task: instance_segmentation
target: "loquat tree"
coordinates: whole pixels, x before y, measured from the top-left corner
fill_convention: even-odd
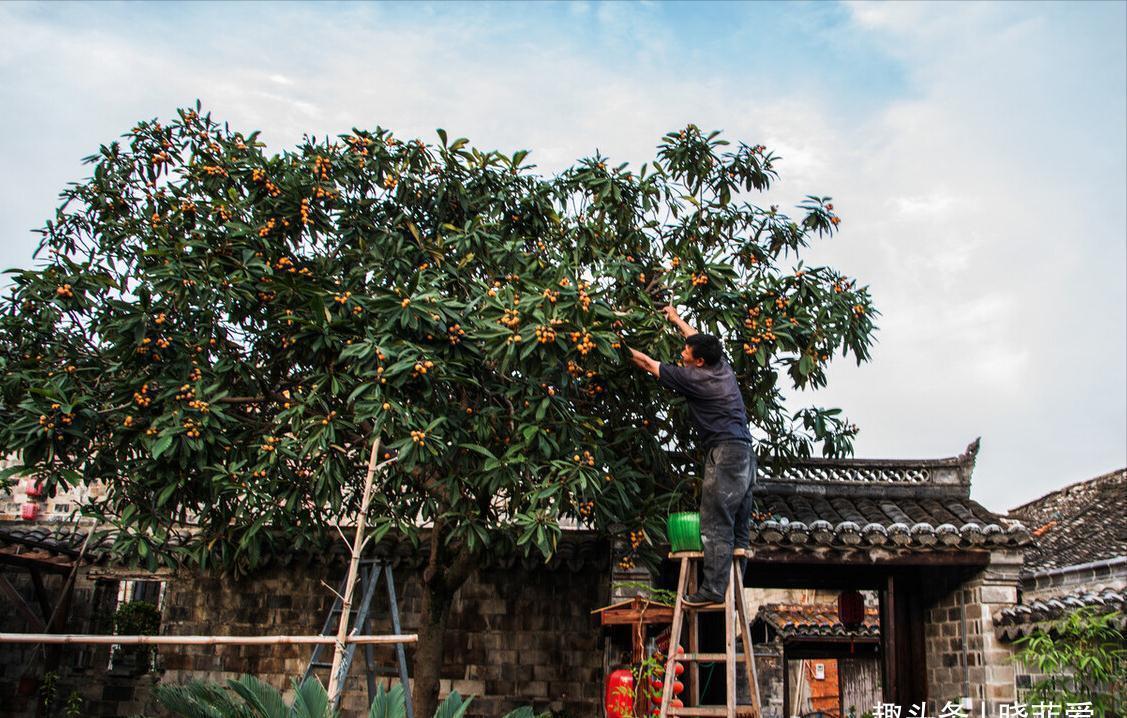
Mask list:
[[[649,376],[632,368],[624,353],[627,342],[671,361],[682,345],[658,309],[674,302],[695,326],[723,337],[764,456],[849,455],[856,429],[834,409],[785,407],[784,387],[823,387],[831,355],[866,361],[875,329],[869,291],[829,267],[803,267],[800,256],[815,238],[832,235],[840,221],[827,197],[810,197],[799,206],[800,220],[750,201],[776,179],[778,159],[763,146],[733,145],[692,125],[662,137],[655,161],[634,170],[596,155],[548,177],[526,163],[528,152],[482,151],[439,130],[437,142],[401,141],[384,128],[304,141],[293,150],[269,155],[256,132],[244,134],[214,120],[197,105],[168,122],[145,121],[88,159],[93,176],[64,190],[62,206],[44,228],[36,268],[16,271],[0,309],[0,450],[19,454],[16,471],[40,477],[51,491],[101,481],[106,491],[82,509],[117,534],[116,549],[141,560],[245,574],[279,550],[319,552],[358,513],[369,442],[376,438],[395,461],[383,476],[367,520],[375,539],[392,532],[429,550],[415,663],[415,706],[426,715],[434,709],[450,602],[484,556],[505,552],[553,553],[565,519],[612,534],[631,535],[625,564],[663,534],[664,515],[679,498],[692,505],[687,415]]]

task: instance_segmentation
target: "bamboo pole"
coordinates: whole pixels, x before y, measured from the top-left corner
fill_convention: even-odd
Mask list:
[[[378,434],[373,441],[367,470],[361,507],[352,546],[348,573],[345,590],[342,600],[342,606],[329,681],[328,694],[330,705],[336,705],[345,681],[338,675],[344,656],[350,613],[360,556],[363,549],[366,520],[371,498],[374,477],[376,469],[380,440]]]
[[[90,644],[137,645],[267,645],[326,644],[338,642],[339,637],[319,635],[244,636],[158,635],[57,634],[30,633],[0,633],[0,643]],[[346,636],[343,642],[359,644],[384,644],[415,643],[418,639],[417,634]]]

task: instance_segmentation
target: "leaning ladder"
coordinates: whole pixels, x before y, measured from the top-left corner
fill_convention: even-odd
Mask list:
[[[360,600],[350,609],[351,633],[355,635],[371,633],[374,621],[371,608],[377,584],[382,574],[385,579],[393,634],[401,633],[397,598],[391,564],[379,559],[361,559],[358,564],[357,581],[364,591]],[[363,644],[369,702],[374,700],[376,692],[376,675],[397,675],[404,690],[406,713],[407,718],[413,718],[413,710],[404,645],[398,642],[395,646],[398,670],[377,666],[374,655],[374,647],[370,644]],[[335,636],[343,610],[342,598],[346,592],[347,575],[342,581],[335,600],[322,628],[321,636]],[[318,644],[314,649],[311,659],[303,676],[303,680],[313,675],[316,669],[332,669],[332,662],[320,660],[322,651],[328,649],[332,652],[333,644]],[[338,673],[338,682],[342,686],[349,673],[358,643],[348,643]],[[338,708],[342,691],[336,697],[333,709]]]
[[[703,558],[703,552],[673,552],[668,557],[680,560],[680,572],[672,625],[668,658],[665,666],[663,692],[659,718],[671,716],[722,716],[729,718],[740,716],[760,717],[760,698],[745,596],[743,590],[743,576],[738,559],[748,555],[747,549],[735,549],[728,584],[723,603],[700,607],[691,607],[683,605],[683,596],[696,588],[696,567],[692,562]],[[699,663],[721,663],[725,666],[726,700],[725,705],[699,706]],[[725,618],[725,652],[721,654],[699,653],[698,624],[699,612],[723,610]],[[672,705],[676,663],[690,663],[691,706]],[[737,705],[736,685],[737,659],[742,662],[751,696],[751,705]],[[689,652],[681,652],[680,636],[686,611],[689,612]],[[736,653],[736,620],[743,649],[741,656]]]

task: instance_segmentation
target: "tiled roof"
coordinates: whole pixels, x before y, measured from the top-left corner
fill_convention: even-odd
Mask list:
[[[994,615],[995,634],[1002,640],[1013,640],[1039,629],[1051,631],[1053,623],[1072,611],[1082,607],[1096,607],[1100,613],[1118,611],[1120,616],[1114,621],[1121,630],[1127,629],[1127,591],[1106,588],[1093,591],[1086,589],[1049,599],[1036,600],[1029,604],[1021,604],[1004,609]]]
[[[528,570],[541,569],[578,572],[583,570],[607,568],[610,564],[611,549],[607,539],[591,531],[566,531],[561,534],[553,556],[546,561],[540,554],[534,551],[527,556],[514,550],[503,554],[491,554],[480,566],[484,569],[498,569],[523,568]],[[370,549],[371,557],[388,560],[394,567],[404,566],[419,567],[426,565],[429,553],[425,540],[418,548],[408,541],[386,538]]]
[[[13,526],[0,526],[0,563],[5,560],[23,563],[41,563],[59,566],[72,565],[81,554],[85,564],[102,562],[108,557],[112,539],[102,533],[93,537],[82,554],[82,548],[88,532],[72,526],[17,525]]]
[[[1024,526],[992,512],[970,498],[970,477],[977,449],[977,441],[963,455],[947,459],[914,461],[832,460],[809,459],[782,467],[765,466],[754,493],[758,517],[752,523],[752,546],[788,545],[796,547],[883,547],[913,551],[964,549],[1027,545],[1031,537]]]
[[[836,604],[814,604],[771,603],[761,606],[755,618],[774,628],[784,638],[813,638],[826,637],[879,638],[879,610],[875,607],[866,607],[863,624],[855,629],[847,628],[840,621]]]
[[[1024,523],[1032,531],[1033,543],[1026,549],[1024,571],[1028,573],[1127,556],[1127,508],[1127,469],[1121,469],[1086,481],[1073,484],[1010,510],[1008,516]]]
[[[41,526],[0,526],[0,545],[17,545],[46,550],[56,554],[77,557],[81,551],[87,535],[86,531],[69,526],[65,527]],[[112,541],[108,535],[102,534],[92,539],[86,550],[87,556],[95,556],[108,551]]]
[[[763,545],[775,544],[849,546],[882,546],[921,550],[1023,545],[1030,537],[1021,525],[1011,525],[976,502],[965,498],[930,498],[920,499],[884,497],[876,493],[866,496],[818,496],[780,495],[767,490],[756,495],[757,507],[771,517],[753,522],[753,543]]]
[[[953,552],[1024,546],[1032,539],[1023,524],[993,513],[970,498],[970,482],[978,447],[977,440],[960,456],[929,460],[807,459],[785,463],[768,463],[760,468],[755,493],[756,514],[751,524],[751,547],[803,552],[863,550],[893,552]],[[565,531],[555,554],[547,563],[547,568],[577,571],[588,565],[603,565],[611,554],[605,539],[585,531]],[[73,535],[64,540],[41,535],[46,529],[0,528],[0,546],[28,541],[55,542],[48,550],[76,552],[82,540]],[[406,541],[387,538],[372,549],[374,554],[395,564],[420,565],[427,552]],[[514,551],[510,556],[490,558],[496,568],[545,566],[538,556],[523,557]],[[280,565],[313,559],[284,552],[270,558]],[[108,538],[89,548],[98,552],[108,552]]]
[[[606,539],[588,531],[570,531],[562,534],[554,554],[547,562],[538,554],[524,556],[516,552],[492,556],[482,567],[505,569],[517,566],[529,569],[568,570],[575,572],[594,566],[598,568],[610,563],[610,550]],[[78,556],[87,532],[72,527],[28,526],[22,525],[0,527],[0,562],[4,556],[43,559],[48,559],[57,564],[70,563]],[[419,547],[404,538],[389,536],[367,550],[366,557],[386,560],[394,567],[417,567],[425,565],[429,554],[425,541]],[[87,548],[84,563],[104,563],[110,556],[113,539],[111,534],[99,532]],[[279,566],[324,559],[323,555],[284,553],[271,555],[271,562]],[[338,556],[347,553],[340,544],[334,544],[333,550]]]

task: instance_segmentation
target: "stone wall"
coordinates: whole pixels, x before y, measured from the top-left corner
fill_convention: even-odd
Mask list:
[[[755,644],[756,675],[760,691],[760,702],[762,718],[783,718],[784,676],[783,672],[782,645],[777,642]]]
[[[604,571],[588,565],[580,570],[512,567],[486,570],[463,586],[452,608],[440,692],[476,696],[467,716],[498,716],[522,705],[572,718],[598,715],[602,689],[603,633],[589,613],[605,603],[609,594],[609,555]],[[320,580],[336,585],[345,568],[337,563],[331,567],[309,565],[278,569],[238,581],[185,575],[166,582],[162,603],[162,633],[184,635],[319,634],[333,599]],[[62,702],[75,690],[82,696],[85,716],[162,715],[150,692],[156,679],[170,684],[195,679],[221,682],[248,672],[283,690],[304,671],[313,648],[298,646],[202,646],[160,647],[156,673],[139,676],[120,665],[109,671],[109,647],[59,647],[57,695]],[[0,646],[0,695],[5,696],[3,715],[20,718],[36,715],[37,690],[45,671],[41,649],[19,644]],[[69,631],[108,633],[119,581],[81,579],[77,582]],[[406,568],[395,572],[403,631],[411,633],[418,624],[421,589],[416,572]],[[367,695],[362,651],[358,650],[342,705],[345,717],[367,714]],[[34,593],[27,572],[5,566],[3,573],[35,607]],[[391,634],[385,587],[381,580],[375,611],[381,618],[372,631]],[[0,617],[2,631],[27,632],[27,622],[12,610]],[[395,667],[393,649],[379,646],[374,653],[378,666]],[[46,589],[55,596],[63,578],[47,576]],[[408,666],[414,651],[408,648]]]
[[[938,713],[948,701],[956,703],[968,693],[972,701],[972,712],[977,714],[985,700],[986,714],[997,714],[1000,703],[1013,703],[1016,697],[1012,647],[996,639],[992,614],[1016,603],[1020,558],[999,552],[989,566],[961,583],[957,579],[936,577],[934,595],[925,614],[925,646],[929,710]]]
[[[1030,603],[1035,600],[1041,600],[1085,589],[1095,591],[1106,588],[1121,590],[1127,589],[1127,557],[1120,557],[1114,560],[1057,569],[1023,576],[1021,588],[1022,603]]]
[[[0,694],[4,715],[19,718],[41,715],[38,711],[44,692],[44,677],[53,673],[58,677],[54,682],[54,715],[61,715],[61,708],[74,692],[79,696],[83,716],[130,716],[140,714],[152,715],[155,709],[150,690],[157,677],[153,674],[139,675],[121,661],[110,669],[110,646],[59,646],[46,649],[28,644],[4,644],[0,649]],[[67,631],[78,633],[110,633],[118,589],[118,581],[94,580],[81,577],[76,581]],[[36,613],[40,612],[29,572],[9,566],[2,566],[0,574],[12,584]],[[24,617],[5,603],[5,610],[0,613],[0,632],[30,632],[30,627]],[[65,577],[59,575],[44,575],[42,584],[50,601],[56,601]]]
[[[446,641],[441,694],[452,691],[476,696],[468,716],[498,716],[525,704],[563,716],[597,716],[602,689],[602,634],[589,613],[603,604],[609,594],[609,564],[606,571],[532,570],[518,568],[486,570],[462,588],[453,606]],[[208,578],[171,583],[165,601],[165,631],[173,634],[318,633],[331,604],[331,595],[319,582],[323,578],[334,584],[344,569],[305,568],[278,570],[239,582]],[[280,688],[305,669],[312,649],[300,647],[185,647],[174,652],[162,651],[165,681],[179,682],[193,677],[219,681],[249,671]],[[413,571],[398,571],[395,576],[404,632],[419,624],[420,582]],[[358,715],[367,709],[362,655],[358,651],[342,705],[347,715]],[[383,593],[376,609],[381,619],[373,631],[392,632]],[[393,649],[381,646],[375,653],[379,665],[394,667]]]
[[[1099,592],[1108,588],[1120,591],[1127,589],[1127,556],[1107,561],[1061,568],[1023,576],[1021,588],[1021,603],[1029,604],[1039,600],[1047,600],[1081,591]],[[1017,693],[1020,701],[1027,702],[1032,686],[1050,677],[1035,666],[1018,661],[1015,665]],[[1009,642],[1010,647],[1018,648]]]

